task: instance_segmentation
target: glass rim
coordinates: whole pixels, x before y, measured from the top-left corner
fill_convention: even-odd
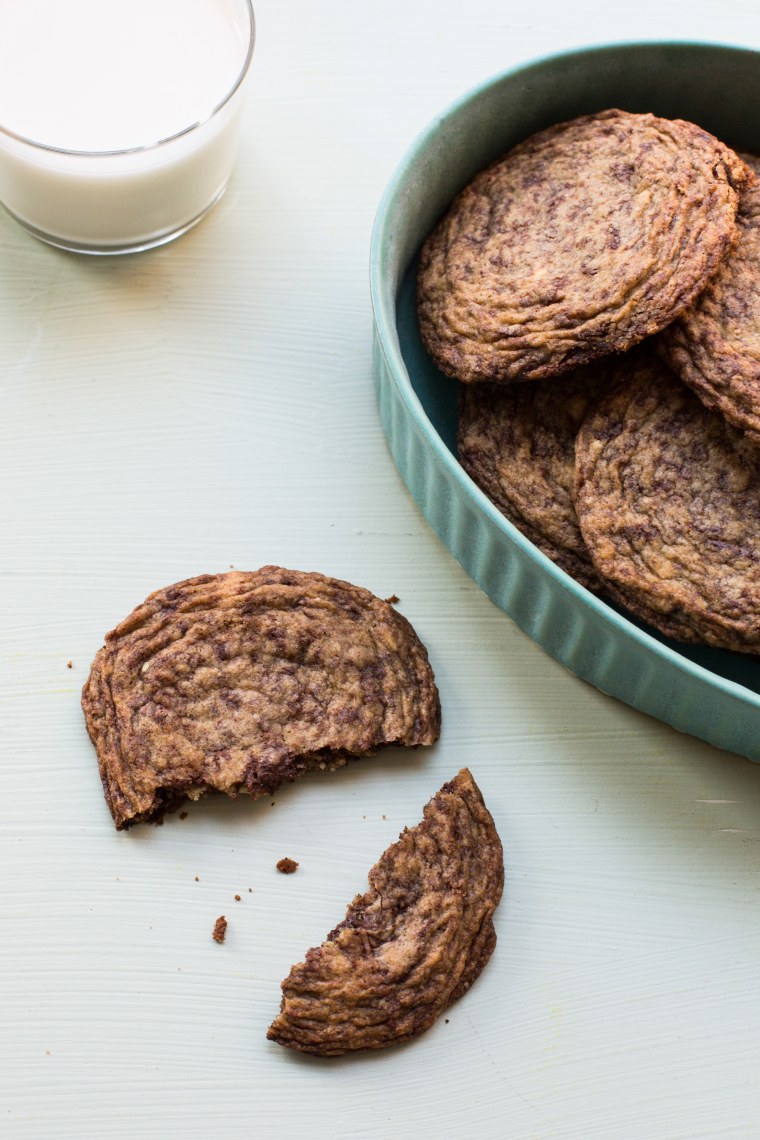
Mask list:
[[[92,158],[134,155],[155,150],[163,147],[195,131],[213,119],[231,100],[242,84],[250,67],[256,41],[256,24],[252,0],[242,0],[248,15],[249,23],[248,43],[245,58],[233,84],[224,96],[207,114],[185,127],[171,134],[151,142],[130,147],[109,149],[95,150],[60,147],[53,144],[44,143],[14,131],[0,123],[0,135],[35,149],[59,155]]]

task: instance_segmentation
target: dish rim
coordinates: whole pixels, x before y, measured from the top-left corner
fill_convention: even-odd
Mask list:
[[[413,138],[394,170],[379,201],[371,234],[369,263],[370,295],[377,342],[383,355],[388,373],[438,463],[443,465],[460,493],[466,495],[497,530],[531,560],[540,566],[557,587],[572,594],[618,635],[634,641],[643,649],[689,677],[760,710],[760,694],[691,660],[631,622],[581,585],[534,545],[500,512],[463,469],[432,423],[413,385],[401,351],[397,328],[395,304],[398,286],[388,291],[389,223],[406,185],[426,150],[444,123],[461,114],[489,90],[505,81],[546,63],[618,49],[632,50],[659,47],[665,48],[719,50],[757,56],[760,66],[760,50],[723,41],[653,39],[592,44],[543,54],[492,75],[451,102]],[[390,291],[393,303],[387,304]]]

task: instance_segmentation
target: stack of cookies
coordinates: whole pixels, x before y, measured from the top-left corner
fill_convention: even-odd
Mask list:
[[[760,179],[760,161],[741,156],[693,123],[610,109],[541,131],[479,174],[454,202],[422,248],[418,279],[418,315],[423,342],[441,371],[461,381],[459,459],[466,471],[497,506],[534,544],[588,589],[613,600],[670,638],[749,653],[760,652]]]

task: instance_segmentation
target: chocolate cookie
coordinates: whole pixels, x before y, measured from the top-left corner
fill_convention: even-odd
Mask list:
[[[496,939],[492,917],[502,893],[504,873],[502,848],[495,826],[469,770],[464,769],[425,806],[423,821],[386,850],[369,874],[370,891],[354,899],[343,921],[320,947],[309,950],[303,963],[294,966],[282,986],[281,1012],[268,1030],[269,1039],[299,1051],[330,1056],[400,1043],[427,1030],[441,1013],[472,985],[492,954]]]
[[[575,438],[589,407],[609,385],[608,369],[598,364],[581,366],[566,377],[527,384],[480,384],[463,386],[460,395],[458,446],[460,464],[506,517],[552,560],[586,587],[597,592],[602,588],[581,534],[574,505]]]
[[[418,279],[418,315],[423,342],[442,371],[463,381],[534,380],[564,373],[575,365],[629,347],[663,328],[691,303],[717,269],[735,241],[738,194],[754,177],[735,153],[693,123],[609,110],[546,129],[525,141],[483,172],[460,194],[421,250]]]
[[[269,566],[256,571],[200,576],[155,592],[106,637],[83,691],[82,702],[88,730],[96,749],[106,798],[118,829],[158,817],[187,797],[195,800],[208,791],[263,796],[309,769],[334,768],[386,745],[431,745],[439,737],[440,705],[426,651],[407,620],[367,590],[314,573],[295,572]]]
[[[747,653],[760,653],[760,450],[718,414],[709,410],[654,354],[640,350],[618,361],[619,384],[589,412],[576,441],[578,519],[596,569],[627,608],[662,632],[680,641],[702,643]]]
[[[760,185],[759,181],[742,191],[737,219],[738,238],[734,249],[693,305],[661,334],[660,347],[669,364],[709,407],[714,407],[755,442],[760,444]],[[760,173],[760,159],[743,156],[756,173]]]

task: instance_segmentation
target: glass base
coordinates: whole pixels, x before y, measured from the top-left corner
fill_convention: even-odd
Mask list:
[[[197,216],[174,229],[129,243],[112,245],[92,244],[71,240],[44,232],[17,215],[3,203],[0,203],[11,218],[31,235],[48,245],[70,252],[94,256],[115,256],[145,251],[170,243],[183,235],[200,223],[219,201],[227,190],[227,182],[219,192]]]

